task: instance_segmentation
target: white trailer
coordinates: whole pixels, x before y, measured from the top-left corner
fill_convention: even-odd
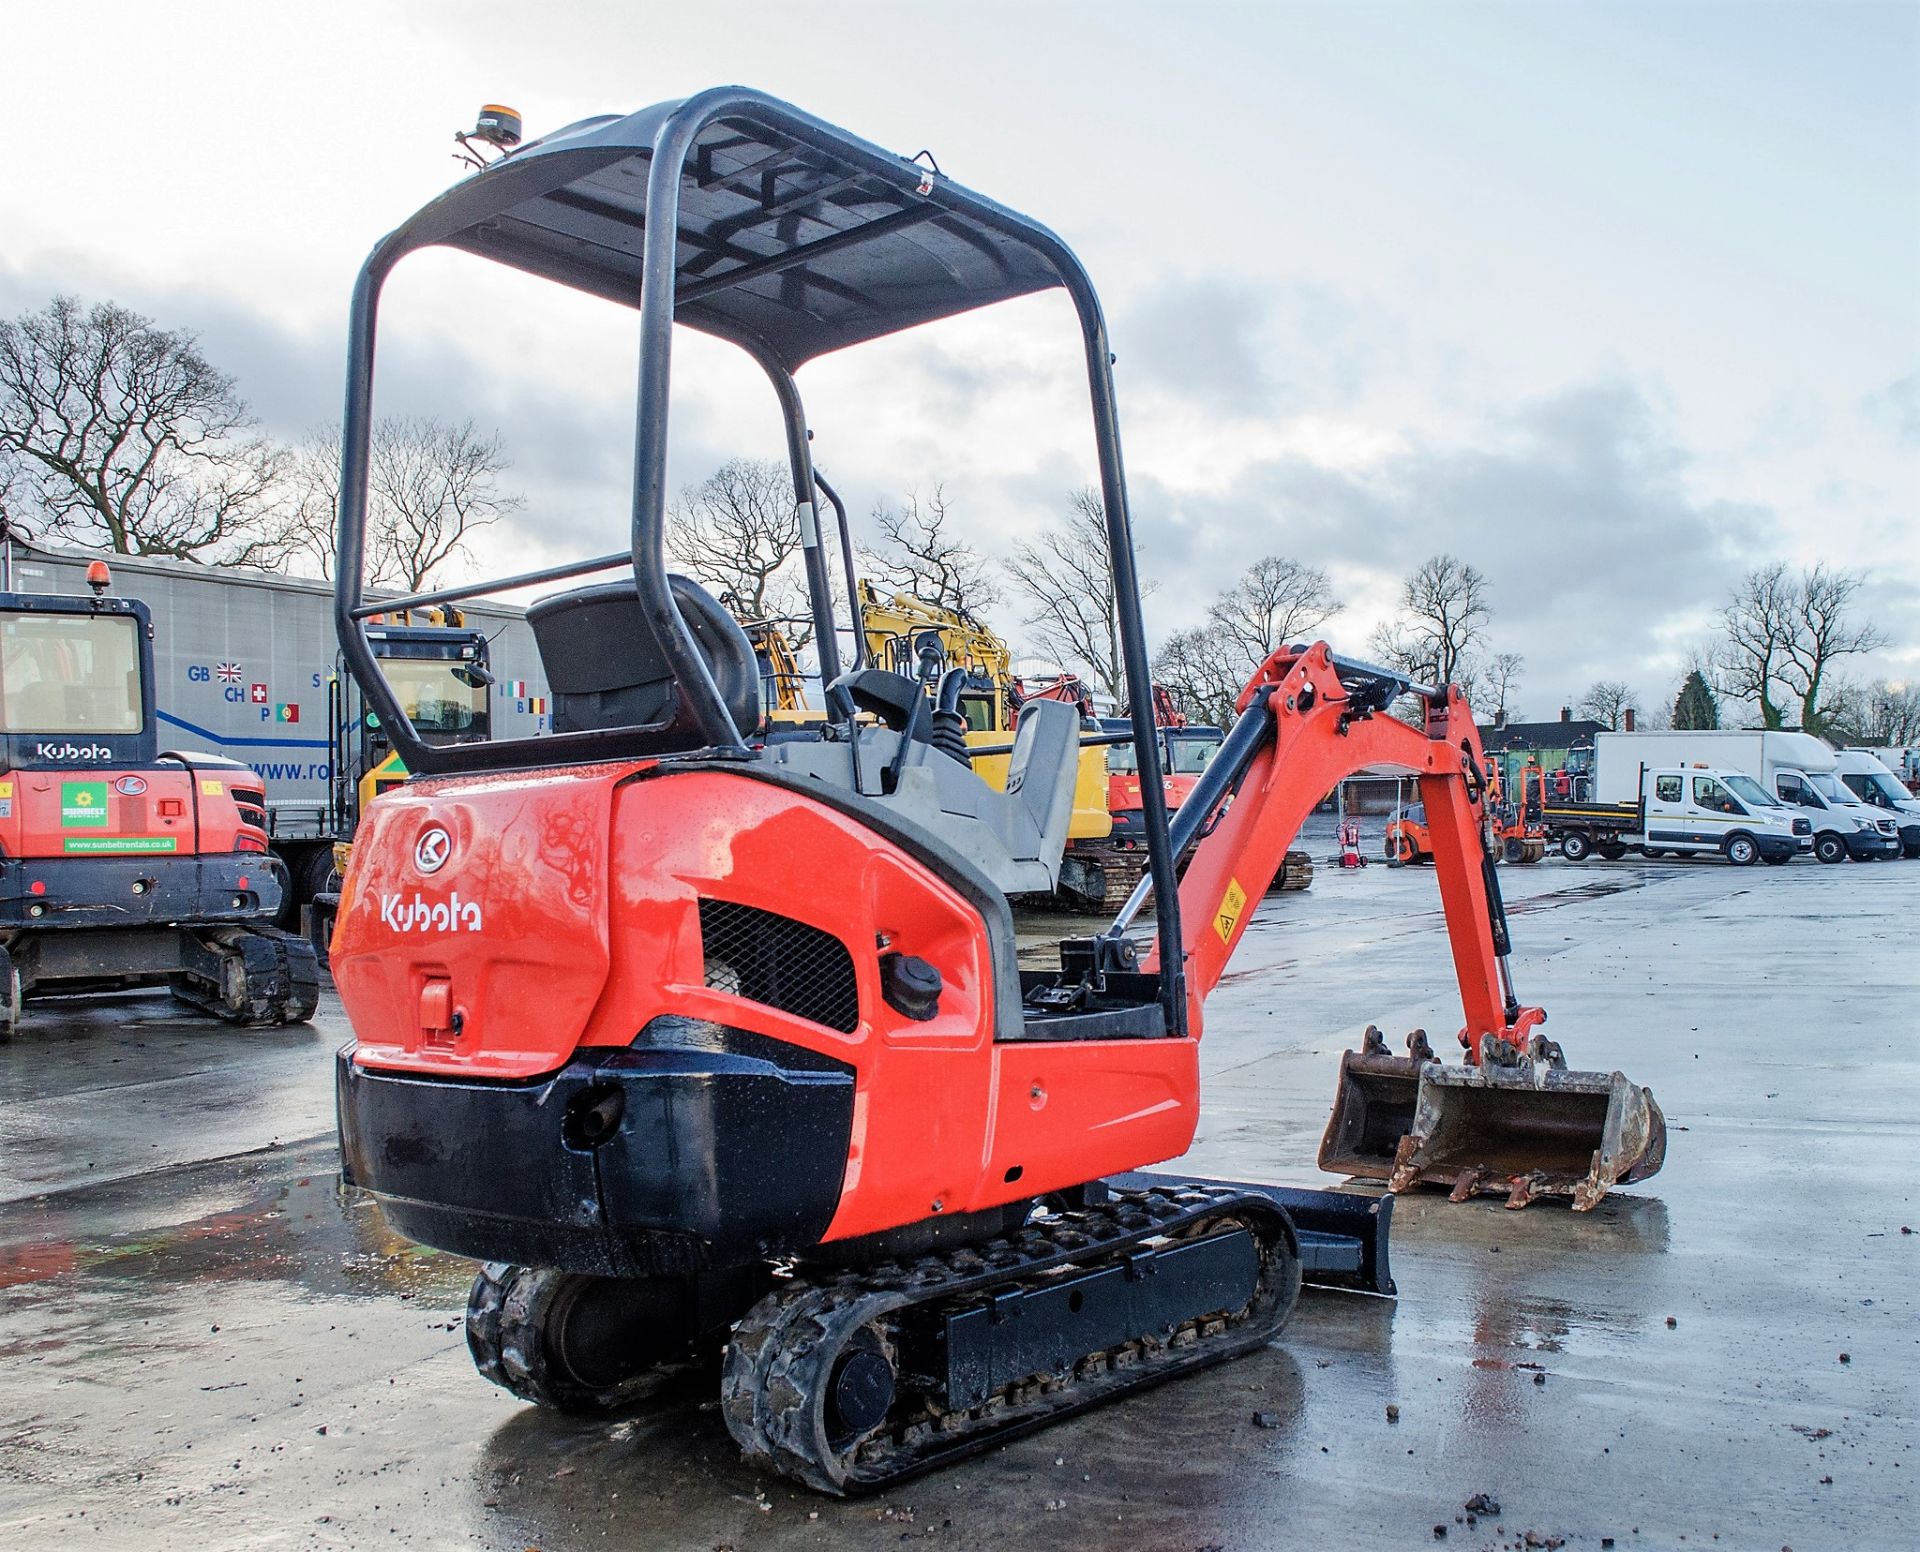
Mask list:
[[[1821,738],[1798,731],[1725,729],[1605,733],[1596,737],[1596,796],[1606,800],[1609,792],[1631,793],[1643,767],[1673,768],[1695,765],[1746,773],[1772,796],[1806,816],[1812,825],[1814,854],[1823,862],[1897,857],[1902,849],[1896,823],[1859,801],[1839,778],[1835,751]]]
[[[161,747],[219,754],[251,766],[265,781],[271,845],[287,864],[291,884],[287,918],[327,884],[334,841],[350,839],[369,781],[404,778],[338,660],[331,583],[258,571],[118,554],[109,556],[118,592],[146,603],[153,621],[156,701]],[[547,688],[536,645],[521,608],[480,599],[462,606],[462,623],[427,624],[421,610],[370,631],[415,724],[432,742],[524,737],[548,730]],[[86,596],[86,567],[101,555],[13,541],[7,559],[11,587],[20,591]]]

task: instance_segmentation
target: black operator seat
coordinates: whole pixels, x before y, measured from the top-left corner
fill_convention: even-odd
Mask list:
[[[564,733],[667,724],[649,738],[649,753],[672,753],[702,748],[711,742],[698,724],[640,604],[635,583],[630,579],[580,588],[536,601],[527,611],[552,695],[553,732]],[[696,582],[676,574],[668,578],[674,601],[741,735],[753,733],[761,718],[760,672],[750,641],[734,617]]]

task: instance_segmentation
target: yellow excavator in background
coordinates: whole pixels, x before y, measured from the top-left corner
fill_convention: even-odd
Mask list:
[[[820,720],[820,714],[813,711],[806,698],[803,675],[791,640],[783,627],[786,622],[776,619],[748,619],[740,616],[730,597],[721,600],[735,614],[752,648],[759,670],[763,713],[769,722],[798,723]]]
[[[870,581],[860,581],[856,603],[870,663],[918,681],[950,668],[964,669],[970,677],[957,706],[966,719],[966,742],[973,747],[1010,746],[1013,736],[1011,651],[1003,639],[969,615],[902,594],[882,597]],[[1107,802],[1107,764],[1104,746],[1082,747],[1067,842],[1104,840],[1113,830]],[[972,768],[990,785],[1004,790],[1011,755],[1001,751],[973,756]]]

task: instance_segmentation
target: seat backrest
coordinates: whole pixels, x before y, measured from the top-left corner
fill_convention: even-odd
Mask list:
[[[553,732],[562,733],[665,724],[650,740],[654,753],[693,749],[710,742],[696,722],[642,608],[633,580],[576,589],[536,601],[527,612],[551,692]],[[675,603],[739,731],[745,737],[757,728],[761,719],[760,676],[752,645],[735,619],[696,582],[674,574],[668,578]]]
[[[1081,719],[1077,708],[1059,701],[1030,701],[1021,711],[1014,738],[1005,789],[1008,797],[1019,802],[1032,820],[1040,836],[1039,857],[1057,870],[1071,821],[1080,754]]]

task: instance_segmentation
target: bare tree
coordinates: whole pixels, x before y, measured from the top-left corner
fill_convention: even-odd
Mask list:
[[[1584,717],[1604,723],[1610,729],[1619,729],[1623,723],[1627,712],[1636,707],[1637,699],[1631,687],[1620,681],[1601,680],[1592,683],[1577,704],[1576,710]]]
[[[727,461],[704,480],[685,488],[670,511],[666,545],[669,558],[688,575],[715,590],[723,603],[744,621],[780,621],[796,652],[812,642],[812,619],[800,559],[802,532],[790,469],[778,461],[737,458]]]
[[[923,507],[917,489],[909,488],[903,505],[897,508],[876,502],[871,518],[880,535],[878,544],[860,546],[861,560],[880,586],[974,618],[1002,598],[982,554],[970,543],[951,534],[946,527],[954,512],[941,483],[935,483]]]
[[[85,308],[73,297],[59,296],[43,309],[0,324],[0,446],[28,488],[15,517],[50,535],[107,551],[209,561],[242,561],[252,558],[254,538],[273,504],[284,456],[261,435],[232,378],[207,362],[191,332],[161,330],[153,321],[109,301]]]
[[[1520,719],[1522,713],[1512,704],[1514,691],[1524,674],[1524,657],[1519,653],[1503,652],[1494,655],[1489,661],[1484,676],[1491,715],[1496,726]]]
[[[1721,613],[1721,637],[1712,661],[1720,693],[1757,705],[1765,728],[1778,730],[1785,722],[1774,693],[1787,661],[1786,647],[1794,628],[1794,585],[1783,562],[1747,572]]]
[[[1793,577],[1782,562],[1748,572],[1722,612],[1722,631],[1714,661],[1722,692],[1757,704],[1765,728],[1785,726],[1785,696],[1798,698],[1801,726],[1812,732],[1822,731],[1823,684],[1837,659],[1876,650],[1889,640],[1872,622],[1855,618],[1854,601],[1864,579],[1857,573],[1833,569],[1821,562]]]
[[[1073,493],[1067,518],[1032,541],[1016,541],[1008,577],[1032,609],[1025,619],[1039,648],[1069,667],[1081,668],[1092,686],[1125,704],[1126,685],[1119,633],[1111,551],[1102,500],[1094,490],[1084,489]]]
[[[470,420],[457,424],[427,417],[407,417],[377,421],[370,437],[365,581],[410,592],[426,589],[442,566],[463,551],[470,533],[520,509],[522,498],[502,491],[499,478],[509,466],[498,434],[482,435]],[[292,457],[287,482],[293,495],[285,519],[261,550],[277,564],[310,564],[324,577],[332,575],[337,540],[341,445],[337,429],[311,431]]]
[[[1240,645],[1211,624],[1175,633],[1167,638],[1153,663],[1153,681],[1166,688],[1182,711],[1190,718],[1226,727],[1235,716],[1235,702],[1250,675]]]
[[[1208,617],[1214,628],[1237,646],[1247,665],[1243,680],[1278,648],[1304,639],[1341,610],[1342,604],[1334,595],[1324,571],[1275,554],[1255,561],[1211,606]]]
[[[1379,628],[1372,639],[1373,650],[1385,663],[1417,679],[1440,685],[1459,684],[1464,690],[1475,676],[1475,653],[1484,643],[1486,626],[1491,617],[1490,586],[1484,575],[1470,565],[1447,553],[1430,558],[1403,580],[1400,618]]]
[[[1824,731],[1821,709],[1823,683],[1838,658],[1870,652],[1888,644],[1889,638],[1869,621],[1853,619],[1853,601],[1863,581],[1858,573],[1834,570],[1821,563],[1803,573],[1792,593],[1792,628],[1783,644],[1788,666],[1783,676],[1800,697],[1803,729],[1817,733]]]
[[[1920,683],[1894,684],[1882,679],[1866,685],[1834,676],[1828,679],[1819,717],[1822,734],[1833,741],[1879,748],[1901,748],[1920,743]]]

